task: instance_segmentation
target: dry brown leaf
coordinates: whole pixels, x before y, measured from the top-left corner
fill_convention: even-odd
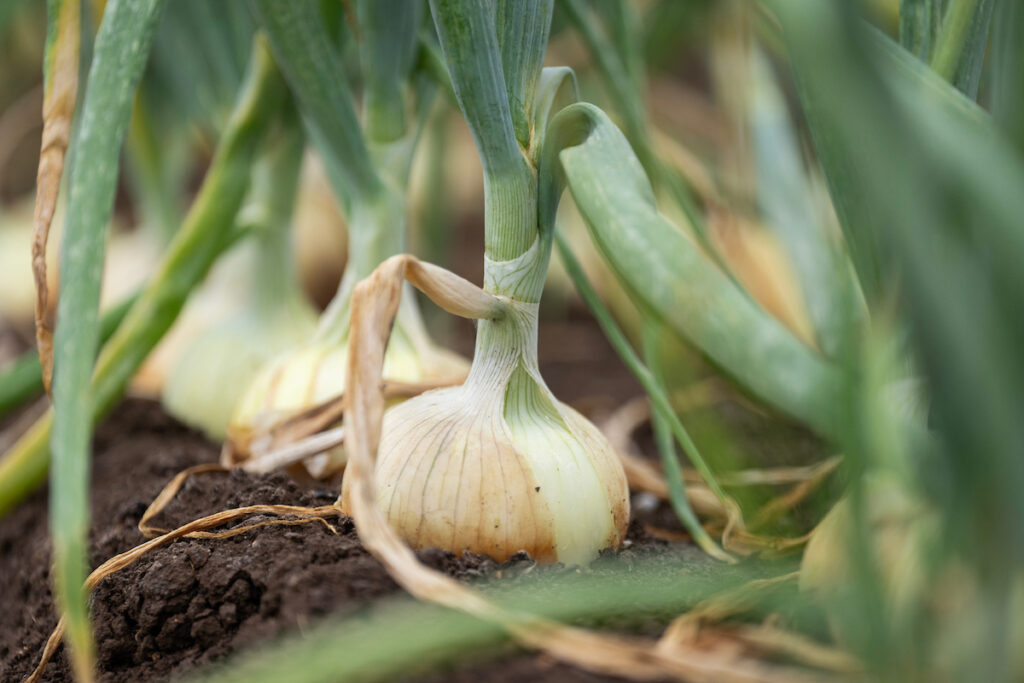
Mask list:
[[[78,85],[81,9],[79,2],[62,2],[56,22],[56,34],[49,57],[49,67],[43,101],[43,128],[36,186],[36,196],[33,220],[32,263],[36,289],[35,320],[37,345],[45,390],[50,393],[53,365],[53,328],[47,279],[46,251],[50,227],[55,213],[66,153],[69,142]]]
[[[728,640],[739,644],[747,651],[756,650],[768,655],[782,656],[805,665],[841,674],[858,673],[862,668],[859,662],[846,652],[817,642],[767,622],[760,625],[736,624],[710,629],[716,641]],[[798,581],[799,573],[793,572],[782,576],[751,581],[737,588],[714,596],[700,603],[690,611],[674,620],[666,630],[657,646],[664,651],[671,651],[682,646],[692,646],[706,638],[709,625],[753,610],[768,593]]]
[[[310,438],[337,424],[342,420],[346,407],[345,398],[343,394],[281,419],[273,418],[266,424],[243,430],[229,428],[229,435],[222,448],[221,463],[226,467],[241,466],[249,471],[264,472],[274,469],[274,462],[285,464],[292,462],[288,456],[282,459],[282,453],[291,450],[295,452],[308,450]],[[414,383],[390,381],[383,382],[382,389],[387,400],[411,398],[431,389],[439,388],[462,382],[464,374],[435,380]],[[314,450],[305,457],[322,452]]]

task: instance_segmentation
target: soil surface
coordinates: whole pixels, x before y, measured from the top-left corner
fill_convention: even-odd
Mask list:
[[[129,568],[102,581],[93,597],[93,611],[102,681],[134,681],[171,679],[283,633],[304,629],[326,615],[338,616],[358,611],[375,599],[401,591],[361,545],[349,518],[336,521],[336,534],[320,523],[265,527],[226,539],[183,540],[150,553]],[[165,414],[156,402],[130,398],[97,429],[94,446],[91,561],[93,566],[144,541],[137,521],[160,490],[176,473],[193,464],[216,461],[219,448]],[[0,611],[0,681],[20,680],[32,670],[56,621],[50,586],[50,546],[47,536],[47,497],[41,491],[0,523],[0,598],[8,608]],[[613,355],[596,326],[577,317],[562,329],[541,331],[561,342],[542,344],[541,369],[556,395],[597,419],[641,390]],[[194,476],[155,522],[169,529],[206,514],[250,504],[328,505],[336,499],[336,490],[301,486],[282,474],[259,476],[237,472]],[[587,681],[610,680],[510,646],[497,651],[491,659],[422,674],[432,681]],[[635,499],[628,553],[682,553],[698,565],[707,560],[685,543],[669,543],[647,535],[644,524],[682,531],[667,507]],[[457,557],[437,550],[420,552],[421,560],[460,579],[473,580],[533,563],[528,557],[519,557],[502,566],[482,556]],[[62,648],[48,667],[43,680],[70,680],[67,658]],[[567,357],[565,348],[575,348],[580,352]],[[780,437],[793,445],[791,435]]]

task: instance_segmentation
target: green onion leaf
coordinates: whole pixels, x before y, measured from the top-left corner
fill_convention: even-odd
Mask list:
[[[98,308],[107,228],[112,211],[119,166],[119,155],[130,118],[132,99],[147,59],[163,0],[110,0],[97,36],[82,113],[81,128],[72,160],[68,215],[61,252],[61,283],[54,348],[52,463],[50,524],[54,547],[54,577],[56,597],[67,622],[67,632],[75,675],[80,680],[92,679],[95,654],[83,585],[88,565],[89,495],[89,467],[92,420],[89,385],[99,342]]]

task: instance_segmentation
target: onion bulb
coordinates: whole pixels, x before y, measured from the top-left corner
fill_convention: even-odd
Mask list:
[[[341,396],[345,390],[349,335],[349,310],[353,289],[358,279],[371,272],[389,254],[401,249],[405,228],[405,203],[396,190],[379,203],[364,205],[357,203],[352,207],[349,258],[346,273],[333,300],[321,317],[315,334],[267,362],[251,381],[238,402],[228,425],[226,446],[222,458],[225,466],[239,465],[261,455],[253,445],[257,439],[292,418]],[[463,379],[468,363],[458,355],[438,347],[430,340],[413,298],[408,296],[403,302],[395,323],[392,341],[386,353],[384,378],[393,382],[442,385]],[[346,460],[343,446],[324,453],[301,461],[308,475],[321,479],[337,473],[344,467]]]
[[[602,549],[621,545],[629,519],[628,487],[623,469],[610,443],[591,422],[553,396],[539,373],[537,361],[537,304],[502,298],[506,304],[501,318],[480,320],[473,366],[463,385],[432,390],[386,410],[375,469],[377,503],[392,528],[413,548],[439,547],[458,553],[468,551],[488,554],[501,562],[520,550],[543,562],[586,563]],[[344,478],[340,502],[343,510],[350,512],[350,477]],[[525,256],[536,257],[535,248]]]

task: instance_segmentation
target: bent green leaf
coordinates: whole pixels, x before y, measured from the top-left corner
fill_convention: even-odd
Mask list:
[[[787,329],[756,305],[676,227],[658,212],[649,181],[624,136],[600,109],[588,104],[575,104],[561,111],[550,124],[541,167],[541,209],[550,227],[563,182],[568,187],[600,252],[638,304],[667,327],[694,344],[747,389],[776,408],[803,421],[825,436],[835,436],[839,422],[837,395],[840,377],[837,369],[797,339]]]

